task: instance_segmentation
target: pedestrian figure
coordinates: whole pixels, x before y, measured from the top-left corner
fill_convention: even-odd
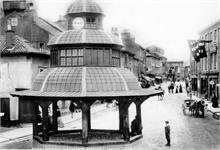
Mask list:
[[[57,123],[59,128],[64,128],[64,124],[61,116],[61,113],[58,109],[57,114],[57,118],[58,116],[57,121]]]
[[[179,93],[183,93],[182,86],[180,83],[179,92]]]
[[[217,108],[218,106],[218,98],[215,93],[216,92],[213,92],[213,96],[211,100],[212,102],[212,107]]]
[[[166,146],[170,146],[171,145],[170,142],[171,141],[170,138],[170,130],[169,121],[165,121],[165,135],[167,142]]]
[[[178,88],[179,88],[177,84],[175,93],[178,93]]]
[[[204,110],[205,106],[205,102],[203,97],[202,100],[199,101],[197,105],[197,106],[199,110],[202,114],[199,116],[203,118],[205,117],[205,111]]]
[[[171,82],[170,89],[171,89],[171,93],[173,93],[174,88],[174,84],[175,83]]]
[[[158,88],[159,91],[160,89],[163,93],[162,94],[158,96],[158,100],[163,100],[164,95],[165,91],[166,90],[162,89],[161,84]]]
[[[136,115],[135,118],[132,122],[131,125],[131,134],[130,132],[131,136],[139,135],[137,134],[139,134],[141,129],[140,130],[139,123]]]
[[[76,107],[74,103],[72,102],[71,101],[69,108],[70,113],[71,111],[71,117],[72,119],[75,111],[75,107]]]

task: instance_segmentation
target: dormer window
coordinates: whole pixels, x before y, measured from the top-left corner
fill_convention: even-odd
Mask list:
[[[42,49],[46,48],[45,47],[45,43],[44,42],[40,42],[39,44],[39,48]]]
[[[95,18],[93,17],[87,17],[86,20],[87,23],[95,23]]]

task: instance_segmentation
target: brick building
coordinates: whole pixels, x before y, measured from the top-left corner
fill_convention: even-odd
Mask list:
[[[219,85],[220,79],[219,75],[220,67],[220,47],[220,22],[219,20],[205,28],[199,33],[200,35],[200,40],[212,41],[210,42],[212,43],[206,43],[205,48],[207,55],[207,57],[201,58],[199,62],[196,62],[192,56],[191,54],[190,58],[190,64],[192,87],[194,94],[201,96],[207,95],[209,100],[211,97],[213,92],[216,92],[218,97],[219,97],[220,93]]]

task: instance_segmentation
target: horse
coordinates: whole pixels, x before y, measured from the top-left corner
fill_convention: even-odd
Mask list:
[[[199,115],[199,113],[198,102],[194,100],[195,101],[192,101],[189,107],[189,111],[191,112],[191,116],[193,116],[198,117]]]

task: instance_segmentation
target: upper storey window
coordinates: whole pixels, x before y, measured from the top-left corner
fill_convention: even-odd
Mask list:
[[[95,18],[93,17],[86,17],[86,22],[89,23],[95,23]]]
[[[120,52],[117,50],[112,50],[112,58],[113,66],[120,67]]]
[[[81,48],[77,49],[71,49],[55,50],[51,51],[51,65],[54,66],[60,65],[61,66],[82,66],[83,64],[83,49],[79,49]]]

